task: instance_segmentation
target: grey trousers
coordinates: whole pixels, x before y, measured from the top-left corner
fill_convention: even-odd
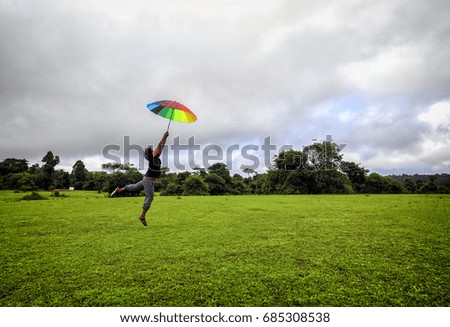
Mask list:
[[[126,186],[125,185],[125,190],[131,192],[136,192],[140,191],[144,189],[145,198],[144,200],[143,207],[141,207],[145,210],[149,210],[150,207],[154,197],[154,185],[153,180],[147,179],[145,176],[141,181],[135,184],[130,184]]]

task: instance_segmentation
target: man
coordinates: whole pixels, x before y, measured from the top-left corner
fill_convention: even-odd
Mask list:
[[[149,163],[149,167],[143,179],[139,183],[127,185],[122,188],[117,187],[111,194],[111,197],[118,193],[125,191],[136,192],[144,190],[145,197],[142,209],[143,209],[141,215],[138,217],[144,226],[147,226],[146,218],[146,214],[150,207],[154,197],[154,180],[161,175],[161,163],[160,156],[165,145],[166,140],[169,135],[168,131],[166,131],[158,145],[154,151],[149,147],[145,149],[144,154]]]

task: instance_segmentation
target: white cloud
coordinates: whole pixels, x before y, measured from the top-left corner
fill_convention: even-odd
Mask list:
[[[357,125],[350,132],[356,135],[360,135],[359,139],[354,138],[344,150],[345,159],[360,162],[372,171],[385,173],[392,172],[400,173],[407,168],[409,172],[431,173],[448,172],[450,168],[450,112],[450,101],[444,101],[431,105],[417,115],[413,110],[411,116],[403,115],[404,111],[397,108],[386,108],[375,106],[364,112]]]
[[[441,101],[430,106],[427,110],[423,112],[418,115],[418,119],[425,122],[429,124],[434,131],[440,133],[450,133],[450,101]]]
[[[381,94],[407,93],[416,91],[422,85],[426,67],[426,61],[424,56],[417,47],[404,45],[395,47],[384,49],[374,57],[357,62],[353,62],[348,64],[342,68],[342,75],[357,87],[363,90]]]
[[[432,105],[425,111],[418,116],[419,120],[426,122],[430,127],[430,131],[423,135],[422,146],[421,160],[432,165],[433,169],[448,171],[450,167],[450,101],[443,101]]]

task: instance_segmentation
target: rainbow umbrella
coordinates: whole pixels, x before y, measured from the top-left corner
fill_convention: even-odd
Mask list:
[[[154,102],[147,105],[147,108],[152,112],[156,114],[169,120],[167,131],[169,129],[171,121],[174,120],[174,121],[188,123],[195,122],[197,119],[196,115],[188,108],[179,102],[167,100],[163,100]]]

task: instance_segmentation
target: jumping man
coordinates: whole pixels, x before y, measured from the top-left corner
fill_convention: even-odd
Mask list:
[[[111,194],[111,198],[117,192],[119,193],[125,190],[131,192],[137,192],[144,189],[145,198],[144,200],[142,214],[138,217],[144,226],[147,226],[146,218],[146,214],[150,207],[154,197],[154,180],[161,175],[161,163],[160,156],[165,145],[166,140],[169,135],[168,131],[166,131],[163,136],[161,140],[154,151],[151,147],[146,147],[144,154],[149,163],[149,167],[143,179],[139,183],[127,185],[122,188],[117,187]]]

